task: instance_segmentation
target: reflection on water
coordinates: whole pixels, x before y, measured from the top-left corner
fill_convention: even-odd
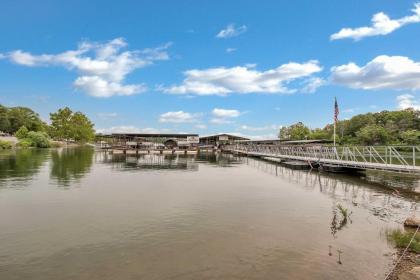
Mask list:
[[[197,156],[197,160],[204,163],[220,167],[231,167],[236,165],[240,163],[240,158],[236,157],[233,156],[233,155],[217,153],[202,153],[198,155]]]
[[[99,163],[103,163],[111,165],[112,167],[123,171],[148,170],[183,170],[194,171],[198,170],[198,165],[194,156],[182,155],[165,155],[155,154],[139,155],[109,154],[104,152],[102,153],[97,153],[95,157],[95,161]]]
[[[391,188],[384,187],[367,175],[355,176],[288,169],[280,165],[255,159],[208,153],[195,156],[177,155],[114,155],[85,149],[31,150],[0,154],[0,279],[16,280],[25,279],[45,280],[68,279],[85,280],[139,279],[382,279],[391,260],[389,256],[395,250],[387,242],[384,231],[401,226],[401,222],[416,209],[419,198],[413,188],[417,183],[413,177],[403,178],[375,173],[374,177],[381,177]],[[20,181],[25,181],[25,188],[14,188]]]
[[[401,209],[411,212],[417,211],[417,205],[420,200],[420,194],[411,192],[403,191],[396,193],[394,189],[385,187],[374,182],[367,180],[365,176],[349,175],[344,174],[324,173],[315,171],[295,170],[273,163],[257,159],[244,157],[241,161],[246,164],[265,172],[282,178],[311,190],[318,189],[320,193],[328,195],[334,203],[332,208],[336,207],[337,203],[344,202],[350,203],[356,207],[362,207],[370,210],[374,215],[379,217],[385,221],[400,221],[404,219],[404,215],[401,216]],[[408,182],[409,186],[419,183],[419,178],[397,174],[391,174],[382,172],[383,179],[389,185],[394,185],[395,181],[401,182],[409,178]],[[375,171],[375,176],[379,177],[381,173]],[[410,190],[403,185],[406,190]]]
[[[395,173],[391,173],[376,171],[368,171],[363,178],[370,182],[376,183],[380,186],[383,187],[383,186],[391,188],[398,189],[398,193],[401,191],[408,191],[420,193],[420,181],[418,176],[407,174],[400,174],[396,175]]]
[[[57,180],[58,185],[69,186],[73,180],[80,180],[85,174],[89,172],[92,165],[93,161],[94,150],[89,147],[81,147],[79,148],[75,148],[52,150],[51,153],[51,169],[50,174],[51,178]]]
[[[23,183],[30,180],[33,175],[37,174],[41,166],[44,164],[48,157],[49,151],[42,149],[23,149],[25,150],[13,151],[2,151],[0,154],[0,187],[5,186],[8,179],[13,179],[12,183]]]

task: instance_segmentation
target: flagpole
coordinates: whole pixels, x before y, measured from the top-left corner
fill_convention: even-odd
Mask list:
[[[336,96],[334,99],[334,121],[333,119],[334,123],[333,136],[334,148],[336,145],[336,126],[338,115],[338,106]]]

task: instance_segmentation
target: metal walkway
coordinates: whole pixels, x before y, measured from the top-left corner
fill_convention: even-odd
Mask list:
[[[279,145],[260,145],[237,144],[224,147],[223,151],[227,151],[251,156],[262,157],[273,157],[285,160],[293,160],[313,163],[335,165],[335,166],[358,169],[371,169],[388,171],[420,174],[420,146],[324,146],[297,146],[293,145],[289,146]]]

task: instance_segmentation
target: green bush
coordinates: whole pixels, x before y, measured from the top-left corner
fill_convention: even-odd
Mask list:
[[[0,140],[0,149],[11,149],[12,147],[12,143],[8,141]]]
[[[21,126],[17,132],[16,131],[15,135],[18,139],[22,139],[26,138],[29,132],[29,131],[25,126]]]
[[[416,130],[408,130],[401,133],[401,138],[403,142],[409,145],[418,145],[420,142],[420,131]]]
[[[28,148],[32,146],[32,142],[28,139],[22,139],[22,141],[21,139],[17,145],[18,147],[23,148]]]
[[[47,134],[44,132],[38,132],[30,131],[28,134],[26,139],[27,139],[31,142],[31,146],[41,148],[46,148],[50,147],[50,141]]]
[[[27,137],[20,140],[18,144],[19,147],[24,148],[32,147],[41,148],[46,148],[50,147],[50,140],[48,136],[45,132],[37,132],[31,131],[27,133]]]
[[[401,248],[406,248],[408,245],[414,233],[413,231],[408,231],[394,230],[389,233],[388,234],[388,239],[394,243],[396,247]],[[416,234],[412,242],[409,247],[409,250],[413,252],[420,253],[420,233],[416,233]]]
[[[388,143],[388,142],[390,138],[388,131],[384,128],[378,125],[368,125],[360,129],[356,134],[357,138],[360,144],[361,143],[367,145],[384,144]]]

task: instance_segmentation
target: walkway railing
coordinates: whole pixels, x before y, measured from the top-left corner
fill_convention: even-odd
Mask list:
[[[420,146],[326,146],[318,145],[314,146],[280,145],[235,144],[224,147],[224,150],[258,156],[265,156],[308,161],[358,168],[369,169],[380,169],[384,170],[420,173]]]

